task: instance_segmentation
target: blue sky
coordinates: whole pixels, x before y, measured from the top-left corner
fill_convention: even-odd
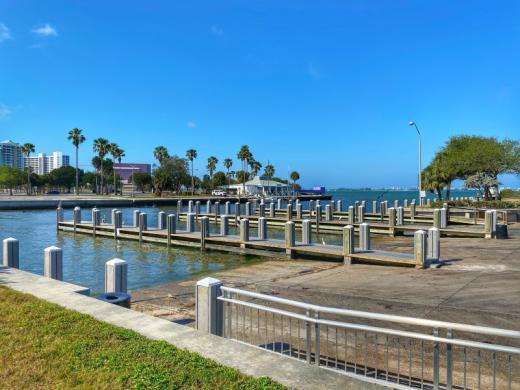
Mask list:
[[[174,154],[183,155],[188,148],[198,149],[197,174],[203,174],[208,156],[234,157],[242,144],[249,144],[255,158],[265,166],[268,160],[276,166],[278,176],[286,176],[288,170],[300,171],[303,186],[323,184],[329,187],[392,186],[413,186],[417,179],[417,140],[414,130],[406,124],[415,119],[423,134],[423,166],[451,135],[466,133],[520,139],[520,81],[520,3],[516,1],[260,1],[30,1],[0,0],[0,138],[34,143],[40,152],[74,152],[65,135],[71,127],[81,127],[88,139],[81,151],[80,164],[87,169],[92,156],[91,140],[103,136],[125,148],[128,162],[153,162],[152,149],[162,143]],[[503,184],[520,188],[519,177],[502,177]]]

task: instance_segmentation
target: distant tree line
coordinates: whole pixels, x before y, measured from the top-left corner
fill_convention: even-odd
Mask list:
[[[463,180],[466,188],[477,190],[482,198],[486,200],[492,197],[492,188],[498,189],[499,184],[498,175],[512,173],[520,174],[520,146],[518,141],[507,139],[501,141],[493,137],[461,135],[451,137],[443,148],[437,152],[433,160],[422,172],[423,189],[434,193],[438,199],[442,200],[442,191],[446,189],[446,198],[450,198],[450,192],[453,180]]]

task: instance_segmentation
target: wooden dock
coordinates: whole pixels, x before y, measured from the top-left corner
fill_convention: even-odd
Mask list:
[[[274,239],[261,240],[251,236],[246,242],[236,235],[228,235],[212,234],[203,238],[200,231],[193,232],[179,231],[172,233],[168,240],[168,231],[164,229],[151,228],[146,230],[141,230],[137,227],[127,226],[116,229],[110,224],[104,224],[94,225],[90,220],[75,224],[71,221],[60,221],[58,225],[58,230],[68,232],[121,239],[164,244],[168,245],[206,249],[264,256],[282,255],[290,257],[297,256],[323,260],[327,259],[350,262],[350,261],[392,265],[409,266],[415,267],[420,265],[416,260],[414,254],[391,252],[371,249],[367,250],[361,250],[357,248],[346,257],[343,247],[339,246],[318,244],[304,244],[296,241],[294,246],[288,246],[284,240]]]

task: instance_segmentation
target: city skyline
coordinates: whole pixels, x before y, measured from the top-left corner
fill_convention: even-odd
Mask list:
[[[328,187],[414,187],[417,180],[417,138],[408,121],[416,121],[423,135],[423,168],[451,135],[472,134],[518,139],[520,132],[517,113],[519,80],[516,74],[520,57],[516,48],[519,34],[516,24],[519,8],[517,2],[468,2],[425,5],[410,2],[369,4],[332,2],[326,7],[316,7],[311,2],[266,4],[238,2],[234,8],[201,1],[195,5],[135,4],[133,8],[94,2],[84,5],[52,0],[43,9],[33,0],[22,6],[9,2],[0,4],[2,29],[0,55],[9,61],[0,61],[0,137],[34,143],[39,150],[63,150],[72,156],[73,148],[65,136],[72,127],[82,128],[88,141],[80,147],[80,167],[91,171],[92,141],[101,136],[118,143],[126,152],[125,162],[154,164],[153,149],[161,144],[182,158],[188,148],[197,149],[199,156],[195,161],[196,175],[203,176],[208,156],[235,158],[240,146],[248,143],[255,158],[265,166],[269,160],[277,169],[276,176],[286,177],[291,170],[300,172],[302,186],[321,185]],[[520,187],[518,176],[501,176],[503,186]]]

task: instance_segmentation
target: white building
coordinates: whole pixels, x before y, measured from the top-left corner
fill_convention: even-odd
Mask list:
[[[51,156],[47,156],[45,153],[40,153],[36,156],[32,157],[24,157],[24,168],[30,167],[31,171],[40,175],[47,174],[53,170],[61,167],[70,165],[70,157],[67,155],[65,155],[61,152],[53,152]]]
[[[24,164],[23,157],[21,149],[21,145],[10,140],[5,140],[7,141],[0,142],[0,166],[8,166],[20,169],[23,169]]]
[[[225,186],[227,189],[237,193],[239,195],[251,195],[270,196],[274,195],[279,196],[286,196],[291,195],[292,191],[292,187],[290,185],[271,180],[265,176],[255,176],[253,179],[246,182],[245,187],[242,183],[232,184],[234,185]],[[244,186],[245,188],[245,193],[244,190]]]

